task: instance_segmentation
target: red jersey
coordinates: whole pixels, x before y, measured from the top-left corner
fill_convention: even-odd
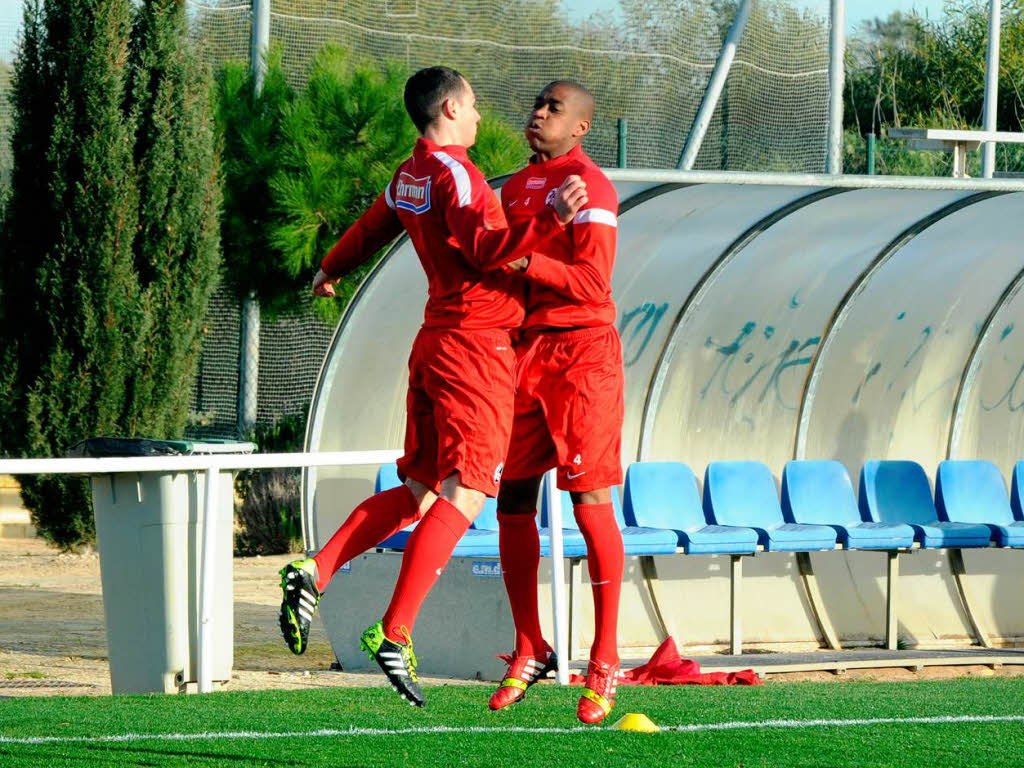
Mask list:
[[[511,177],[502,188],[502,202],[506,216],[513,225],[542,213],[566,177],[576,173],[586,182],[588,201],[565,230],[539,248],[533,247],[525,276],[528,280],[524,328],[567,328],[612,325],[617,314],[611,295],[611,279],[616,247],[618,200],[614,187],[596,164],[585,154],[579,145],[566,154],[544,162],[532,163]]]
[[[428,278],[428,298],[423,326],[428,328],[511,329],[519,326],[524,316],[522,283],[511,279],[499,269],[564,230],[552,206],[538,206],[533,219],[520,221],[510,230],[498,199],[480,171],[469,161],[466,148],[459,145],[441,146],[423,136],[417,141],[413,155],[399,167],[388,186],[364,215],[351,226],[322,261],[321,269],[331,277],[343,275],[361,264],[406,229]]]

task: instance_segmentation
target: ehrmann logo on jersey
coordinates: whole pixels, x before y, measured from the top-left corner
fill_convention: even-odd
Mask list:
[[[430,196],[431,177],[415,178],[404,171],[399,174],[396,184],[395,206],[419,215],[429,210],[431,205]]]

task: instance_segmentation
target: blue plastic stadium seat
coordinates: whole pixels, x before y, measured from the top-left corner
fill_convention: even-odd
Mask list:
[[[984,525],[989,528],[997,545],[1003,547],[1024,547],[1024,522],[1015,520],[1002,476],[998,468],[990,462],[977,460],[951,460],[940,463],[936,477],[936,506],[940,520]]]
[[[1024,507],[1022,507],[1022,493],[1024,493],[1024,460],[1017,462],[1014,468],[1011,485],[1011,508],[1015,522],[1024,520]]]
[[[856,496],[845,466],[837,461],[803,461],[789,461],[784,468],[782,482],[782,508],[784,520],[791,523],[828,525],[837,531],[839,542],[848,549],[863,549],[886,550],[911,547],[914,540],[914,530],[910,525],[898,523],[865,522],[861,518]]]
[[[924,548],[963,548],[988,546],[992,533],[986,525],[941,521],[937,519],[928,478],[923,468],[914,461],[874,460],[865,463],[861,471],[859,495],[859,505],[863,515],[874,522],[905,523],[913,526],[916,541]]]
[[[396,463],[381,465],[376,476],[374,494],[394,488],[402,484],[402,482],[399,478]]]
[[[611,489],[611,493],[615,517],[621,531],[626,555],[675,554],[678,540],[677,534],[671,530],[626,525],[618,486]],[[586,544],[575,517],[570,494],[566,491],[560,491],[563,529],[563,549],[565,557],[582,557],[586,555]],[[543,556],[550,556],[550,540],[548,524],[548,501],[547,486],[548,478],[546,474],[541,491],[541,552]]]
[[[397,487],[403,483],[398,476],[396,463],[381,465],[377,473],[374,490],[374,494]],[[416,522],[391,535],[379,543],[376,547],[384,549],[404,549],[410,535],[416,524]]]
[[[830,526],[786,523],[783,517],[775,482],[770,469],[764,463],[749,461],[710,462],[706,470],[704,486],[704,510],[710,520],[719,525],[752,528],[758,533],[759,541],[767,551],[813,551],[834,549],[837,541],[837,531]]]
[[[495,498],[488,497],[481,512],[474,521],[470,529],[463,535],[452,554],[453,557],[500,557],[497,512],[497,502]]]
[[[752,528],[730,527],[706,524],[696,479],[691,469],[685,464],[677,462],[639,462],[631,464],[626,473],[624,497],[624,518],[628,525],[645,528],[674,530],[678,544],[688,554],[746,554],[756,552],[758,534]]]

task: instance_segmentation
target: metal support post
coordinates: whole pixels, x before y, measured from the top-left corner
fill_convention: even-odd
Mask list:
[[[254,76],[255,92],[258,96],[262,91],[266,70],[270,36],[270,10],[271,0],[252,0],[252,30],[250,56],[250,67]]]
[[[617,157],[617,164],[619,168],[623,168],[627,167],[627,125],[625,117],[619,117],[617,123],[618,128]]]
[[[1001,12],[1001,0],[990,0],[988,45],[986,67],[986,79],[984,101],[984,119],[983,130],[988,131],[997,131],[998,84],[1000,60]],[[992,178],[995,170],[995,142],[985,142],[982,146],[982,178]]]
[[[550,537],[551,559],[553,630],[556,652],[559,662],[556,677],[560,685],[569,685],[569,630],[563,552],[561,495],[557,487],[555,470],[550,470],[547,477],[548,509],[548,520]]]
[[[260,303],[253,290],[242,302],[241,313],[238,418],[238,430],[240,435],[245,436],[254,428],[257,418],[260,323]]]
[[[876,137],[873,132],[867,134],[866,138],[867,144],[867,175],[874,175],[876,171],[876,161],[875,157],[876,151]]]
[[[723,88],[735,57],[736,51],[752,9],[754,0],[742,0],[714,67],[711,77],[676,168],[690,171],[693,167],[714,113],[720,99]]]
[[[886,638],[886,649],[896,651],[898,642],[897,593],[897,585],[899,574],[898,551],[887,551],[887,605],[885,634]]]
[[[829,112],[828,135],[827,174],[842,174],[843,122],[843,105],[845,46],[845,0],[831,0],[829,51]]]
[[[216,549],[215,545],[219,472],[217,468],[211,467],[205,471],[205,487],[202,524],[201,561],[199,576],[200,593],[199,606],[198,647],[198,693],[208,693],[212,691],[212,623],[211,608],[215,591],[214,576],[216,570],[215,561]]]
[[[255,426],[257,415],[258,391],[260,304],[254,290],[243,300],[241,309],[240,372],[237,422],[239,435],[247,435]],[[267,66],[270,38],[270,20],[271,0],[252,0],[252,29],[250,55],[250,68],[253,76],[254,92],[258,97],[262,92]]]
[[[730,588],[730,615],[731,619],[730,632],[730,653],[737,656],[742,654],[742,620],[740,603],[741,599],[742,571],[742,555],[730,555],[731,561]]]

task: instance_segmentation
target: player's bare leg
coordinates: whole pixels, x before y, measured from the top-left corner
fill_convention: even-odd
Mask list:
[[[584,723],[597,723],[604,719],[614,705],[619,668],[617,645],[617,624],[624,560],[623,540],[614,513],[610,489],[605,488],[571,493],[576,520],[587,543],[587,560],[595,607],[595,639],[591,651],[585,688],[578,704],[577,717]]]
[[[503,481],[498,495],[499,544],[502,572],[516,628],[515,648],[512,654],[499,656],[510,665],[499,686],[490,697],[489,708],[498,710],[522,700],[530,686],[556,668],[558,659],[541,634],[537,603],[540,548],[536,519],[538,493],[542,478],[538,476],[522,479],[508,479]]]

